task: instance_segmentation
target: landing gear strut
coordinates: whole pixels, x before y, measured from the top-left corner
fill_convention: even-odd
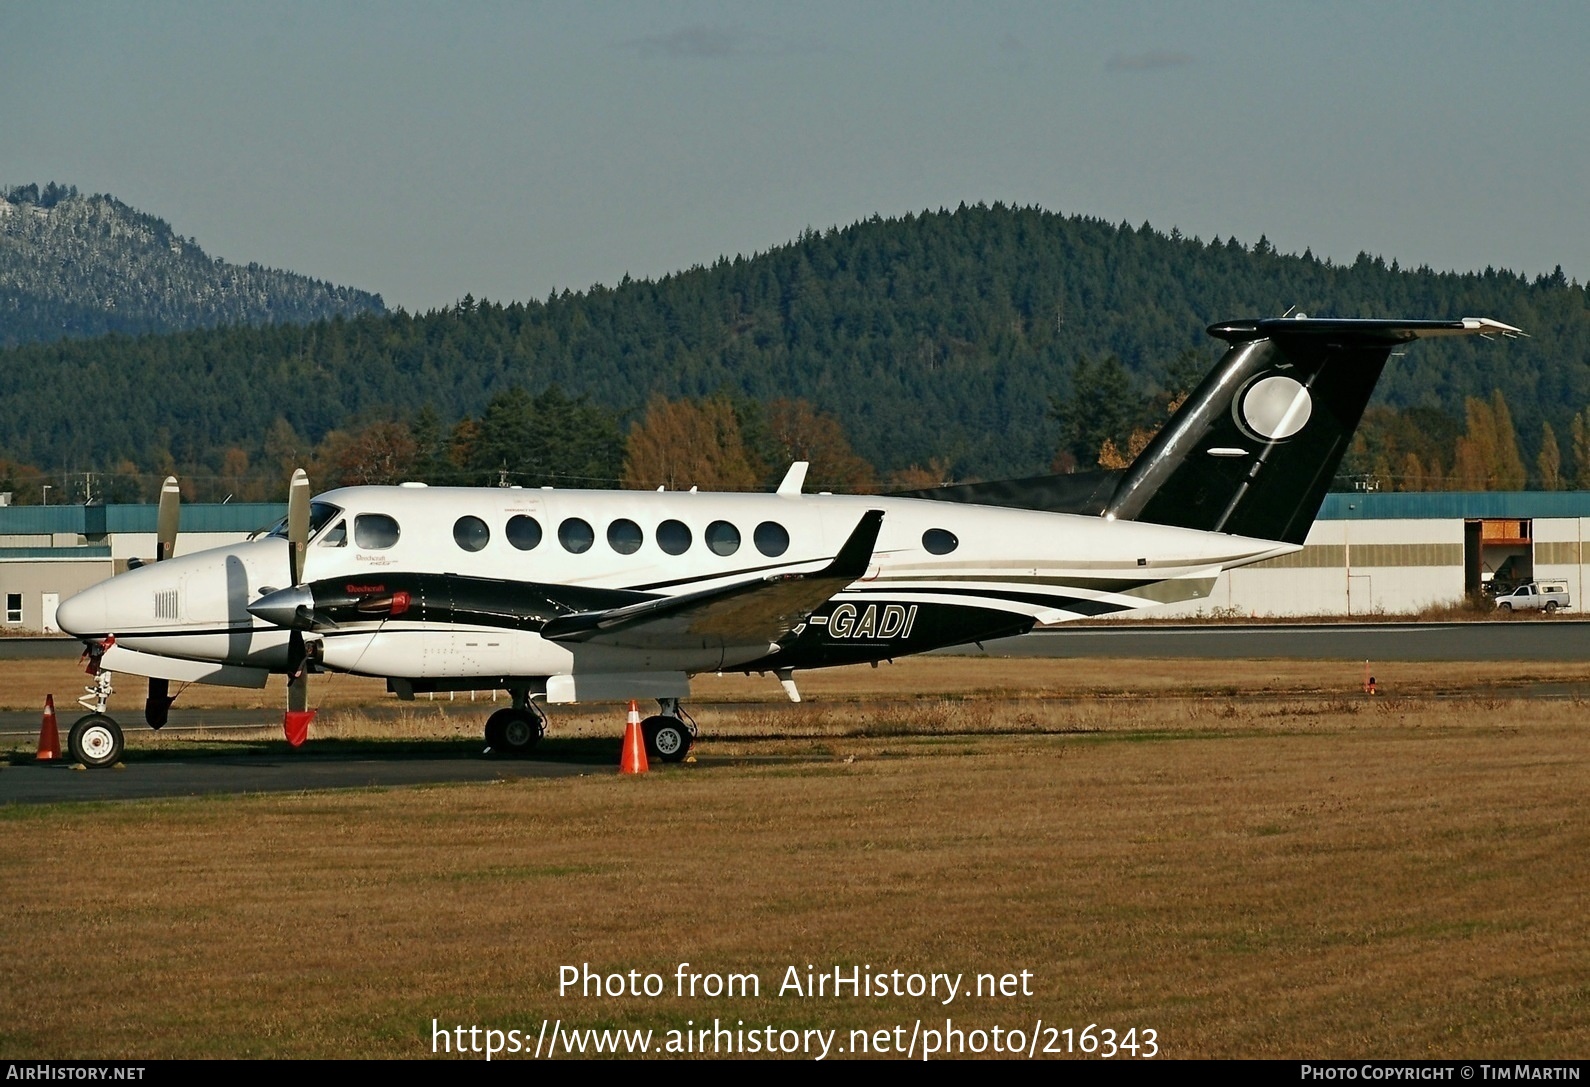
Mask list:
[[[546,725],[545,716],[530,697],[528,689],[518,688],[511,690],[514,706],[494,712],[485,724],[485,741],[489,752],[512,757],[524,757],[534,749],[544,734]]]
[[[642,729],[649,758],[665,762],[680,762],[687,756],[693,743],[695,728],[694,724],[681,709],[677,698],[658,699],[661,712],[642,721]]]
[[[124,747],[123,734],[117,722],[106,713],[109,697],[114,691],[111,673],[97,666],[104,647],[90,647],[84,651],[90,663],[93,683],[85,687],[85,693],[78,701],[90,713],[76,720],[68,734],[68,748],[74,760],[90,768],[113,766],[120,760]]]

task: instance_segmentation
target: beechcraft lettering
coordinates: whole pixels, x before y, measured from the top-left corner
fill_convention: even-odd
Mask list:
[[[797,701],[796,673],[1025,633],[1037,626],[1203,598],[1219,572],[1299,551],[1392,349],[1428,337],[1517,334],[1511,326],[1476,317],[1450,321],[1321,320],[1298,317],[1227,322],[1208,329],[1228,346],[1220,361],[1128,468],[875,495],[806,494],[804,463],[796,463],[773,494],[349,486],[313,497],[304,472],[294,473],[285,520],[264,538],[178,557],[177,481],[162,488],[155,559],[62,602],[56,621],[87,644],[96,682],[69,739],[74,757],[91,767],[114,764],[123,748],[120,726],[107,713],[112,671],[149,677],[145,716],[152,728],[166,721],[171,681],[261,687],[271,673],[288,675],[285,731],[296,745],[308,734],[311,676],[326,671],[380,677],[400,700],[438,691],[507,690],[512,701],[484,724],[488,749],[500,754],[528,754],[546,730],[545,704],[654,698],[659,708],[643,727],[653,757],[680,760],[691,748],[695,728],[680,704],[701,672],[772,673]]]

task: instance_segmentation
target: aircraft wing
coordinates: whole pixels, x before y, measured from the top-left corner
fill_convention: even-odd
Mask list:
[[[865,575],[872,558],[883,519],[883,510],[868,510],[829,565],[813,572],[777,574],[700,592],[649,600],[604,610],[569,614],[550,619],[540,631],[542,637],[555,641],[653,649],[763,645],[775,643],[841,589]]]

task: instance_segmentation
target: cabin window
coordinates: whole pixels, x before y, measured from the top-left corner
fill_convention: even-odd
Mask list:
[[[517,515],[509,519],[506,525],[506,535],[512,546],[521,551],[532,550],[538,546],[544,534],[538,520],[526,515]]]
[[[318,542],[318,546],[335,547],[344,547],[347,542],[347,523],[343,519],[325,533]]]
[[[740,531],[733,525],[722,520],[709,523],[705,533],[705,540],[710,550],[717,555],[726,557],[734,554],[739,548],[741,541]]]
[[[568,518],[561,523],[558,530],[559,541],[566,550],[572,553],[583,553],[592,547],[595,537],[593,527],[581,518]]]
[[[6,600],[5,623],[10,624],[20,624],[23,620],[23,598],[21,593],[7,593]]]
[[[490,539],[490,530],[483,520],[474,516],[463,516],[456,521],[453,528],[453,537],[458,546],[465,551],[478,552],[486,547]]]
[[[753,534],[754,544],[763,555],[770,557],[780,556],[788,550],[790,539],[788,531],[780,524],[768,520],[758,525]]]
[[[610,524],[607,531],[607,538],[610,546],[617,553],[626,555],[633,554],[641,547],[643,540],[642,530],[636,522],[628,519],[617,519]]]
[[[958,546],[958,538],[952,533],[943,529],[935,528],[927,530],[923,535],[922,543],[925,550],[934,555],[942,555],[952,553]]]
[[[356,546],[363,549],[380,550],[389,548],[396,544],[400,535],[399,526],[395,519],[388,515],[378,514],[362,514],[355,517],[354,536]]]
[[[685,553],[690,547],[693,539],[691,530],[683,523],[677,520],[670,519],[659,524],[656,530],[656,539],[659,547],[668,555],[679,555]]]

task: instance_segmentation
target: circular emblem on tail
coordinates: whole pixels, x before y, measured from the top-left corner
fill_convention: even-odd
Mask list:
[[[1243,393],[1239,402],[1238,421],[1255,436],[1270,441],[1279,441],[1297,434],[1310,419],[1312,402],[1307,388],[1292,378],[1280,375],[1272,375],[1253,382]]]

